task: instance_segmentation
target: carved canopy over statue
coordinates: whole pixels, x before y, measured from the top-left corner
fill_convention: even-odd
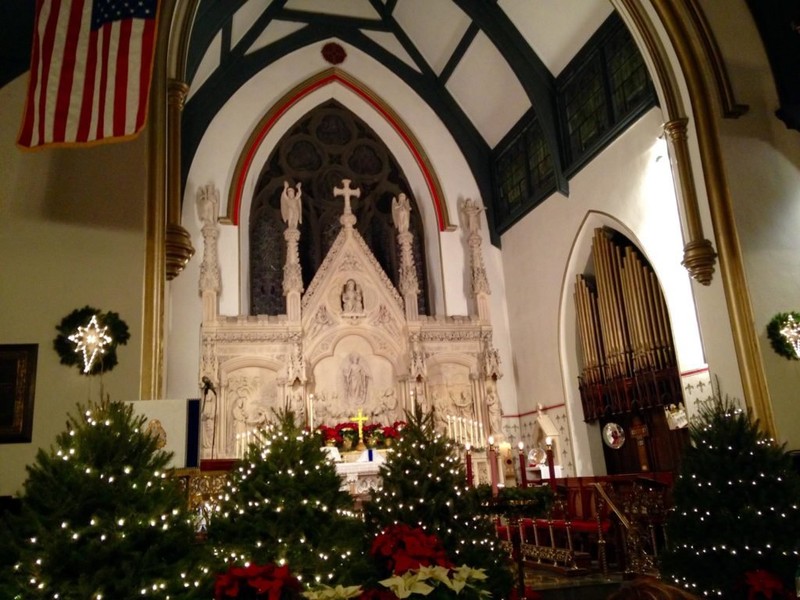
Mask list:
[[[243,315],[223,316],[204,310],[200,375],[212,381],[219,392],[212,409],[204,412],[203,451],[204,458],[234,457],[241,448],[240,440],[268,419],[275,408],[290,408],[311,427],[348,421],[360,410],[373,422],[388,424],[401,419],[415,406],[434,411],[442,432],[457,416],[498,437],[502,432],[502,416],[495,381],[500,376],[497,353],[491,342],[491,322],[472,316],[435,317],[419,316],[405,304],[415,302],[415,282],[409,280],[403,295],[395,288],[354,226],[357,219],[350,209],[350,199],[361,194],[345,179],[333,194],[343,199],[342,228],[307,290],[285,285],[287,299],[294,293],[299,299],[286,316],[265,318]],[[282,215],[292,236],[285,237],[289,245],[298,243],[296,226],[302,218],[302,194],[299,184],[294,188],[285,183],[282,201]],[[408,244],[409,199],[402,195],[394,200],[393,215],[398,232],[398,244]],[[219,286],[200,284],[205,306],[216,308]],[[284,275],[297,279],[299,265],[289,251]],[[218,266],[215,245],[206,245],[204,264]],[[207,222],[202,233],[216,236],[219,223]],[[412,273],[409,251],[400,266]],[[470,228],[475,227],[475,213],[470,215]],[[475,263],[466,276],[475,277]],[[483,262],[476,261],[479,272]]]

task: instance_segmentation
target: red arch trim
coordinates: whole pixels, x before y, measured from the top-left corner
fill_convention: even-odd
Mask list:
[[[417,142],[395,114],[362,85],[336,71],[333,71],[321,77],[314,78],[294,90],[277,106],[262,123],[257,131],[252,135],[237,169],[234,181],[231,217],[232,224],[238,225],[240,220],[240,211],[245,182],[257,152],[265,138],[277,121],[296,103],[313,92],[329,84],[338,83],[354,92],[380,114],[403,140],[410,151],[423,175],[435,208],[439,230],[444,231],[449,227],[445,220],[443,207],[444,203],[437,181],[418,146]]]

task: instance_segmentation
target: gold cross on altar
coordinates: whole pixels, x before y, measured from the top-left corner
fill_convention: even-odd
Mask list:
[[[350,419],[357,424],[358,428],[359,444],[363,444],[363,425],[368,419],[364,414],[363,416],[362,408],[359,408],[358,415],[350,418]]]

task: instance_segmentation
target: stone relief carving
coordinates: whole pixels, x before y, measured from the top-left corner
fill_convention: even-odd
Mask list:
[[[487,390],[486,399],[486,405],[489,418],[489,432],[495,436],[503,434],[502,412],[500,402],[496,391],[494,385],[490,385]]]
[[[341,298],[341,305],[343,314],[347,315],[356,314],[361,314],[364,312],[363,295],[361,288],[355,280],[351,278],[346,281],[343,287]]]
[[[365,406],[372,376],[369,371],[368,363],[357,352],[351,352],[347,357],[341,368],[347,403],[354,407]]]
[[[310,338],[315,338],[325,331],[327,329],[335,325],[335,321],[325,305],[320,305],[314,315],[308,334]]]
[[[251,317],[246,315],[224,316],[203,323],[201,374],[207,374],[212,381],[220,381],[222,365],[232,364],[272,364],[269,368],[250,366],[229,374],[220,391],[217,403],[204,406],[203,429],[217,435],[216,457],[234,456],[237,433],[247,432],[272,417],[272,408],[290,408],[300,421],[305,421],[309,395],[313,391],[314,423],[332,425],[352,419],[360,407],[371,421],[387,424],[404,417],[404,409],[413,405],[424,411],[434,409],[441,431],[446,430],[446,418],[482,419],[487,432],[502,429],[502,413],[493,378],[501,376],[499,358],[491,343],[490,323],[473,315],[420,317],[405,309],[403,300],[353,225],[355,216],[351,219],[341,220],[343,227],[305,294],[300,293],[298,316]],[[289,203],[289,187],[284,185],[287,205],[284,220],[289,224],[302,218]],[[399,197],[395,222],[400,234],[412,235],[404,227],[404,208]],[[483,408],[476,414],[476,399],[485,399],[491,426]],[[299,201],[300,187],[294,190],[294,202]],[[345,184],[343,195],[352,194]],[[208,423],[215,410],[217,419]]]

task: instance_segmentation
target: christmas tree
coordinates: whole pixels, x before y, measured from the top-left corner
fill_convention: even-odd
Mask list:
[[[285,567],[306,586],[359,582],[370,576],[371,568],[367,555],[368,545],[363,520],[353,512],[353,497],[341,489],[342,481],[320,446],[318,437],[296,427],[292,413],[280,413],[277,424],[261,431],[259,441],[250,445],[244,458],[233,469],[209,521],[206,548],[211,556],[209,573],[219,581],[219,574],[248,565]],[[198,586],[198,597],[207,598],[213,582],[207,579]]]
[[[144,417],[134,417],[132,405],[105,401],[96,405],[78,406],[79,416],[69,416],[66,431],[59,435],[54,448],[39,451],[35,463],[28,467],[28,476],[21,499],[22,509],[18,516],[8,516],[0,543],[0,556],[7,564],[0,564],[0,598],[83,600],[149,598],[170,598],[169,579],[192,559],[195,530],[193,517],[185,511],[186,499],[178,481],[169,477],[166,468],[171,455],[158,449],[158,439],[143,431]]]
[[[439,539],[451,563],[484,570],[488,576],[487,587],[495,598],[508,598],[513,579],[506,563],[507,557],[499,547],[492,523],[483,513],[475,490],[466,484],[466,474],[452,442],[436,432],[432,415],[411,415],[399,441],[381,468],[383,487],[364,507],[368,525],[375,536],[389,526],[400,523],[419,528]]]
[[[793,577],[798,564],[798,543],[800,539],[800,478],[792,469],[790,459],[783,449],[759,429],[758,424],[730,400],[717,397],[704,406],[690,428],[691,445],[685,451],[674,489],[674,509],[668,521],[667,534],[670,549],[661,556],[662,575],[698,595],[731,599],[740,598],[782,597],[784,591],[794,589]]]

